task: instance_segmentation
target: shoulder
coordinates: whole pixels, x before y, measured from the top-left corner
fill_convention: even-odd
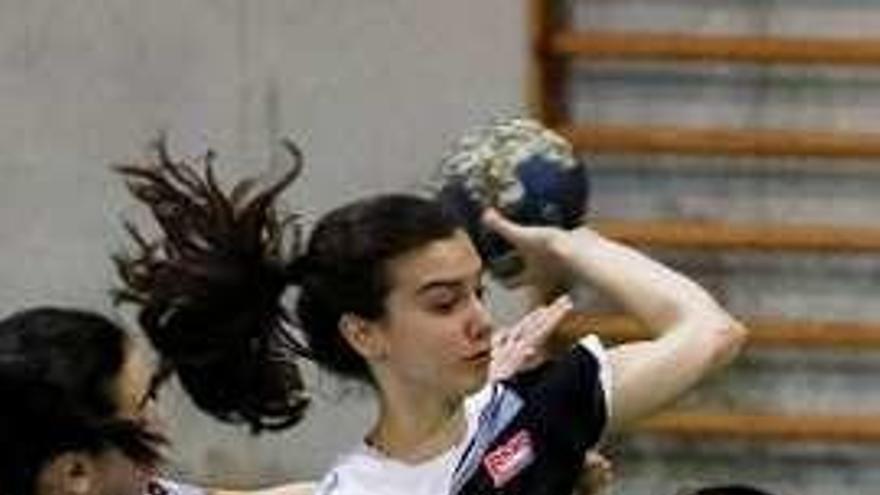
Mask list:
[[[205,495],[313,495],[316,491],[316,484],[313,482],[294,482],[264,489],[250,490],[211,490]]]
[[[514,375],[501,382],[520,393],[527,395],[560,387],[565,389],[572,388],[585,388],[590,391],[601,389],[607,401],[611,388],[611,366],[607,351],[596,336],[590,335],[582,339],[567,351],[537,367]]]
[[[601,437],[610,417],[612,381],[610,361],[602,345],[596,337],[587,337],[563,354],[536,369],[515,375],[503,383],[522,401],[522,414],[537,424],[542,424],[550,431],[556,431],[592,445]]]
[[[451,449],[431,459],[415,464],[406,463],[386,457],[365,445],[361,445],[348,454],[340,458],[320,483],[315,495],[385,495],[396,494],[419,495],[432,495],[449,492],[449,481],[460,454],[459,448]]]
[[[388,474],[382,465],[382,461],[370,453],[366,446],[358,445],[348,453],[338,458],[329,471],[325,474],[314,491],[315,495],[344,495],[364,493],[378,493],[374,489],[382,486],[383,475]]]
[[[203,487],[178,482],[165,478],[154,478],[147,483],[146,495],[208,495],[214,492],[208,490]]]

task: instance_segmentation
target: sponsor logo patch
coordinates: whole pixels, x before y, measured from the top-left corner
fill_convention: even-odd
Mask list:
[[[496,488],[503,486],[530,464],[534,459],[534,452],[532,440],[527,430],[520,430],[501,445],[490,452],[484,457],[483,462]]]

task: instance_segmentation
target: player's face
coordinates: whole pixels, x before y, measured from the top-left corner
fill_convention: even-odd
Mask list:
[[[116,384],[115,391],[119,417],[139,422],[144,428],[159,434],[163,434],[156,415],[154,391],[150,385],[154,370],[143,349],[131,340],[127,347],[126,358]],[[154,474],[154,467],[139,465],[115,448],[111,448],[99,455],[96,459],[99,468],[102,472],[99,495],[142,495],[147,493],[147,484]]]
[[[117,413],[120,417],[137,421],[149,430],[162,434],[162,427],[159,423],[156,411],[155,392],[152,379],[156,371],[147,356],[145,351],[137,342],[129,341],[127,347],[126,358],[116,384],[114,393],[117,403]]]
[[[63,452],[48,462],[38,476],[35,495],[144,495],[147,491],[148,483],[154,474],[153,467],[136,462],[115,446],[109,446],[97,452],[81,451]],[[137,422],[155,433],[161,433],[154,421],[152,410],[153,406],[150,388],[152,372],[144,353],[130,341],[126,347],[125,361],[111,391],[117,407],[116,417]]]
[[[117,449],[109,449],[93,457],[95,468],[95,478],[94,489],[90,494],[97,495],[143,495],[148,493],[148,483],[154,474],[134,462]]]
[[[459,230],[451,237],[438,240],[391,260],[387,268],[391,289],[386,300],[386,315],[376,324],[387,353],[384,364],[393,380],[412,390],[452,398],[462,397],[479,389],[486,380],[490,361],[491,318],[483,301],[482,262],[465,232]]]

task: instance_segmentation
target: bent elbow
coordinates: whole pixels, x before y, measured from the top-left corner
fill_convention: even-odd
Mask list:
[[[718,369],[724,367],[734,360],[740,353],[745,346],[748,339],[748,330],[742,323],[732,317],[727,319],[724,323],[719,325],[718,329],[713,335],[712,369]]]

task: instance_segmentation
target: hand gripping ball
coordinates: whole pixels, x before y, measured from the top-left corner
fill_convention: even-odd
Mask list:
[[[581,223],[586,212],[589,193],[589,178],[584,163],[575,157],[571,145],[563,138],[534,120],[518,118],[495,121],[489,125],[473,129],[456,142],[441,160],[434,181],[433,189],[442,203],[461,218],[467,230],[491,273],[503,281],[514,278],[523,266],[511,245],[484,227],[480,221],[482,210],[492,205],[508,218],[520,224],[556,226],[569,229]]]

